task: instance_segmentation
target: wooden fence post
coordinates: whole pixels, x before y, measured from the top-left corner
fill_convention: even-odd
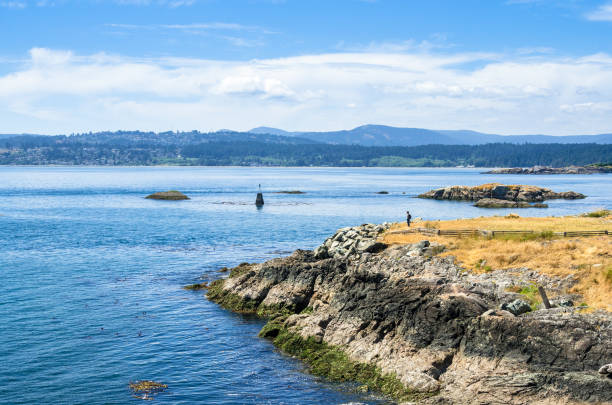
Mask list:
[[[550,309],[551,307],[550,303],[543,287],[542,286],[538,286],[538,290],[542,299],[544,305],[546,309]]]

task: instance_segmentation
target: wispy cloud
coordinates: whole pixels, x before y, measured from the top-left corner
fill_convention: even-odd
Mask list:
[[[192,32],[199,31],[235,31],[258,32],[265,34],[276,34],[272,31],[259,26],[245,25],[236,23],[216,22],[208,22],[204,23],[176,24],[151,24],[145,25],[133,24],[111,23],[105,25],[109,27],[126,29],[131,30],[176,30]]]
[[[113,0],[113,2],[120,5],[135,6],[153,6],[151,5],[163,6],[171,8],[176,8],[186,6],[190,6],[196,3],[198,0]]]
[[[586,14],[586,18],[591,21],[612,21],[612,3],[606,4],[601,6],[596,10]]]
[[[13,9],[23,9],[27,7],[27,3],[22,1],[6,1],[4,2],[0,2],[0,7],[8,8]]]
[[[411,39],[396,41],[373,41],[365,44],[359,43],[350,43],[346,41],[341,41],[336,45],[336,49],[344,51],[359,52],[383,52],[390,53],[413,52],[417,51],[426,52],[442,49],[448,49],[454,47],[454,44],[448,42],[445,34],[441,33],[435,33],[430,35],[429,39],[418,41]]]
[[[345,128],[371,122],[380,122],[392,125],[438,128],[471,128],[487,132],[510,133],[550,133],[555,134],[609,132],[612,126],[612,55],[601,54],[562,58],[547,54],[522,56],[519,52],[495,55],[443,51],[373,52],[331,53],[246,61],[211,60],[192,58],[137,59],[105,54],[82,55],[67,51],[34,47],[25,63],[11,66],[11,72],[0,76],[0,120],[5,131],[44,131],[67,132],[106,129],[137,128],[154,130],[227,128],[246,129],[265,122],[275,126],[299,130],[321,130]],[[475,67],[457,69],[459,64]]]
[[[123,34],[126,32],[149,31],[174,31],[189,35],[206,35],[226,42],[235,47],[259,47],[265,45],[264,37],[277,33],[265,28],[257,26],[223,22],[207,22],[205,23],[175,24],[152,24],[148,25],[126,24],[112,23],[104,25],[114,29],[112,35]]]

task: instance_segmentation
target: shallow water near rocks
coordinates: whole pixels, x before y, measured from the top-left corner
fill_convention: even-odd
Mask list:
[[[612,175],[568,175],[552,176],[482,175],[478,169],[255,168],[160,168],[4,167],[0,169],[0,268],[3,284],[0,305],[0,403],[119,404],[142,402],[132,397],[127,383],[138,380],[154,380],[168,385],[168,389],[155,396],[155,403],[257,404],[390,403],[375,395],[358,393],[354,384],[334,384],[305,373],[303,364],[276,351],[270,342],[256,336],[264,321],[231,313],[204,299],[203,293],[181,290],[182,285],[218,278],[218,268],[286,255],[298,248],[314,248],[339,227],[403,220],[407,208],[415,218],[445,219],[517,212],[523,216],[564,215],[611,207]],[[574,190],[590,197],[576,201],[550,200],[548,209],[477,209],[468,203],[421,200],[412,197],[433,188],[456,184],[473,185],[490,182],[533,184],[559,191]],[[151,192],[178,189],[192,198],[187,201],[159,201],[143,199]],[[266,204],[261,210],[254,207],[255,192],[261,182]],[[302,190],[306,195],[274,194],[282,190]]]

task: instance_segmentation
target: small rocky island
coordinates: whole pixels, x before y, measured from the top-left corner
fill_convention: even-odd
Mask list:
[[[559,199],[582,199],[586,197],[583,194],[571,191],[565,192],[555,192],[549,189],[530,185],[505,185],[497,183],[490,183],[472,187],[466,186],[451,186],[432,190],[417,197],[422,198],[440,200],[472,201],[476,202],[475,206],[483,208],[546,208],[548,205],[541,203],[546,200]]]
[[[149,195],[144,198],[150,199],[161,200],[189,200],[190,198],[184,194],[178,191],[174,190],[170,190],[170,191],[161,192],[157,192]]]
[[[215,281],[209,286],[208,298],[233,311],[257,314],[269,319],[259,334],[285,352],[306,362],[311,372],[338,381],[358,381],[362,391],[375,390],[401,401],[413,401],[424,404],[497,403],[501,404],[554,403],[610,403],[612,399],[612,345],[612,315],[608,312],[581,313],[579,308],[561,306],[550,309],[532,308],[519,299],[523,296],[507,288],[515,282],[511,273],[471,273],[457,265],[452,258],[437,256],[446,248],[424,240],[418,243],[388,246],[379,240],[387,226],[362,225],[358,227],[341,229],[313,251],[298,250],[288,257],[257,264],[244,263],[231,270],[228,278]],[[539,281],[552,291],[568,281],[539,274]]]
[[[612,164],[595,164],[597,165],[577,166],[558,167],[542,166],[535,166],[528,168],[521,168],[517,167],[513,168],[501,168],[485,172],[484,174],[535,174],[539,175],[548,174],[584,174],[607,173],[612,173]]]

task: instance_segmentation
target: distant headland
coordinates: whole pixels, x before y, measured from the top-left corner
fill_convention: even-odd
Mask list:
[[[496,169],[484,173],[487,174],[534,174],[538,175],[543,174],[584,174],[607,173],[612,173],[612,163],[605,163],[603,164],[593,164],[585,166],[549,167],[551,166],[535,166],[528,168],[519,168],[521,167]]]

